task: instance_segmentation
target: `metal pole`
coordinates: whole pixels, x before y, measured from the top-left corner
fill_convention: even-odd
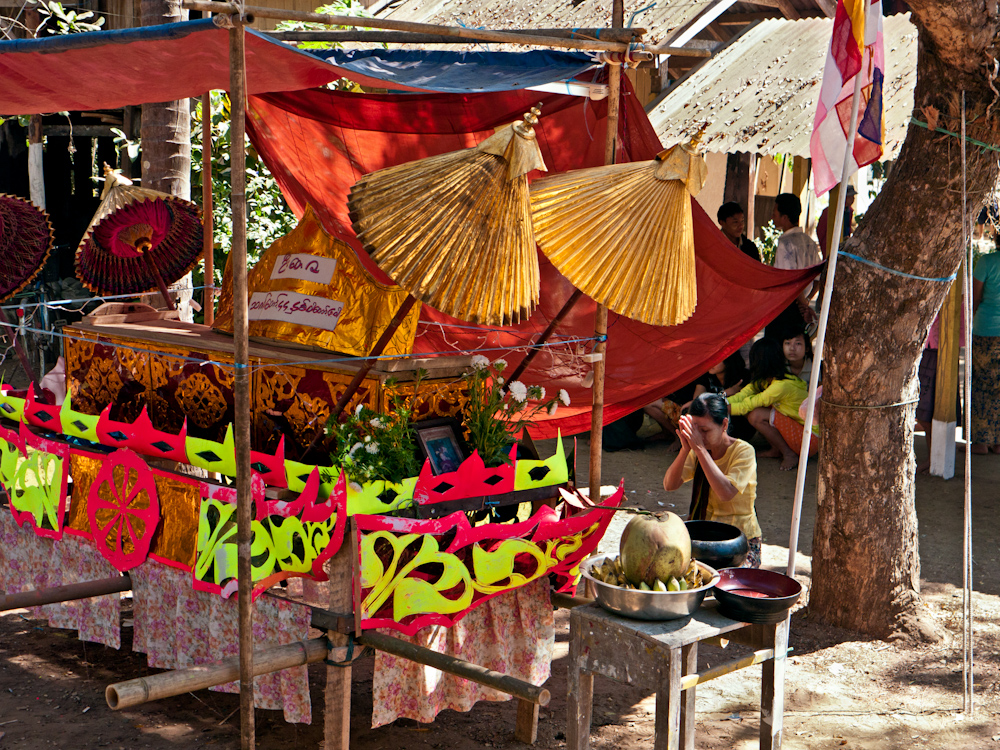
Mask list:
[[[592,415],[590,441],[589,495],[593,502],[599,502],[602,473],[602,458],[604,395],[606,372],[606,340],[608,324],[608,312],[607,307],[598,303],[595,312],[595,335],[597,342],[594,352],[598,356],[593,366],[594,378],[592,389]],[[608,113],[606,125],[605,164],[610,165],[616,163],[616,156],[620,95],[621,65],[609,61],[609,84]],[[612,28],[621,28],[624,24],[624,11],[623,0],[614,0],[612,10]]]
[[[831,251],[827,262],[826,277],[819,320],[817,340],[814,352],[814,362],[810,377],[805,421],[797,471],[786,574],[794,578],[801,517],[801,511],[815,410],[816,392],[818,386],[839,249],[842,239],[843,214],[846,203],[846,183],[850,173],[850,165],[853,158],[853,149],[856,137],[861,85],[861,71],[855,76],[855,85],[852,98],[851,123],[842,170],[841,188],[838,192],[837,209],[834,219],[833,236],[835,240],[831,245]],[[864,10],[866,19],[871,1],[865,0]]]
[[[241,732],[241,750],[252,750],[255,746],[255,729],[253,677],[253,614],[251,569],[252,511],[250,455],[250,385],[248,323],[246,223],[245,126],[246,78],[245,53],[245,30],[241,19],[234,18],[233,28],[229,30],[230,48],[230,83],[231,117],[230,142],[233,276],[235,443],[237,502],[238,596]]]

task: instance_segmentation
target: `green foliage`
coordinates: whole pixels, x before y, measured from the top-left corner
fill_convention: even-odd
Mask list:
[[[318,7],[315,11],[320,14],[359,17],[372,17],[366,8],[356,0],[337,0],[336,2]],[[276,25],[276,31],[307,31],[328,30],[347,27],[332,27],[328,25],[314,22],[283,21]],[[301,49],[332,49],[341,47],[340,43],[330,42],[302,42],[297,45]]]
[[[408,399],[399,395],[394,379],[387,380],[385,385],[392,398],[391,413],[383,415],[361,404],[342,421],[331,419],[326,426],[327,432],[334,437],[334,446],[331,455],[333,465],[342,468],[350,480],[361,484],[380,480],[396,484],[408,477],[416,476],[419,470],[414,439],[410,424],[413,406],[416,402],[420,381],[425,373],[419,369],[414,394]]]
[[[773,265],[777,243],[782,233],[771,220],[766,225],[761,226],[761,237],[756,241],[761,257],[761,262],[769,265]]]
[[[49,35],[63,35],[96,31],[100,30],[106,20],[103,16],[96,16],[92,11],[79,12],[74,10],[66,10],[61,3],[54,0],[27,0],[38,5],[38,11],[42,21],[34,33],[38,37],[43,31]]]
[[[269,245],[292,230],[296,224],[295,216],[288,207],[277,183],[247,138],[246,147],[247,252],[249,266],[255,264]],[[215,275],[214,284],[219,287],[232,240],[230,138],[230,101],[225,93],[212,91],[212,169]],[[201,106],[199,102],[192,115],[191,143],[192,153],[192,195],[200,204],[202,193],[202,177],[203,155]],[[204,283],[201,271],[195,269],[195,286]]]
[[[483,356],[475,355],[472,361],[472,371],[463,376],[469,396],[464,416],[469,446],[477,451],[487,467],[510,463],[509,448],[522,430],[543,410],[553,415],[560,402],[564,405],[569,406],[569,397],[563,389],[555,396],[545,401],[545,389],[538,385],[527,386],[519,381],[505,382],[501,374],[507,365],[506,360],[498,359],[491,363]],[[535,405],[528,405],[529,400],[535,401]]]

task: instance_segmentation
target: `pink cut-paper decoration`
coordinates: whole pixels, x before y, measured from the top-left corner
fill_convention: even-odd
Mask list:
[[[24,410],[23,419],[31,425],[58,433],[62,431],[61,422],[61,405],[49,405],[39,400],[34,391],[34,384],[29,384]]]
[[[355,553],[360,577],[360,599],[353,604],[361,615],[361,629],[393,628],[409,635],[431,625],[451,626],[469,611],[493,597],[550,574],[557,576],[559,592],[573,590],[579,575],[579,563],[595,550],[624,494],[623,482],[614,494],[590,510],[563,519],[549,506],[542,506],[530,519],[519,523],[471,526],[465,513],[457,512],[440,519],[422,520],[355,514]]]
[[[186,448],[187,426],[185,419],[178,434],[173,434],[155,429],[147,412],[147,407],[143,406],[140,414],[132,424],[131,434],[127,441],[127,446],[137,452],[150,457],[160,458],[181,463],[188,463]]]
[[[287,487],[287,479],[285,469],[285,437],[283,434],[273,455],[259,451],[251,450],[251,465],[256,473],[260,474],[266,485],[277,487]]]
[[[515,488],[516,464],[516,443],[510,450],[510,464],[487,468],[476,450],[463,462],[456,471],[434,475],[429,460],[425,460],[414,491],[414,500],[419,505],[429,504],[485,496],[494,496],[512,492]]]
[[[119,571],[127,571],[145,562],[160,517],[158,497],[153,473],[143,460],[131,450],[123,449],[110,455],[102,465],[90,488],[87,499],[87,515],[94,543],[108,561]],[[149,499],[145,507],[134,507],[133,504],[144,491]],[[113,513],[110,519],[102,521],[98,514],[105,517],[107,509]],[[102,498],[101,487],[106,487],[108,499]],[[121,476],[116,476],[116,467],[122,467]],[[132,549],[126,549],[130,540]]]
[[[102,445],[113,448],[128,448],[133,444],[135,431],[133,424],[125,422],[119,422],[110,418],[110,404],[101,411],[97,427],[97,434]]]

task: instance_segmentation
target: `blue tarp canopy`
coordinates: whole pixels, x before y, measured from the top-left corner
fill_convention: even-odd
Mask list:
[[[445,93],[467,93],[499,91],[529,88],[555,82],[573,79],[598,65],[593,58],[583,53],[549,51],[507,52],[472,51],[379,50],[310,50],[344,71],[347,77],[362,77],[383,81],[386,88],[416,89]]]

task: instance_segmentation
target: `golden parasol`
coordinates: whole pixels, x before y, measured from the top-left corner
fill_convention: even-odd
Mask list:
[[[539,300],[539,273],[526,174],[533,169],[546,170],[533,128],[540,110],[533,108],[523,119],[497,132],[475,147],[402,164],[366,175],[353,186],[348,203],[354,230],[373,260],[399,285],[421,301],[453,317],[485,325],[505,325],[528,317]]]
[[[599,303],[620,314],[650,325],[675,325],[690,317],[697,302],[691,197],[699,192],[707,176],[705,161],[688,146],[683,145],[662,151],[654,160],[604,166],[568,172],[536,181],[530,189],[536,241],[555,267],[578,288]]]

